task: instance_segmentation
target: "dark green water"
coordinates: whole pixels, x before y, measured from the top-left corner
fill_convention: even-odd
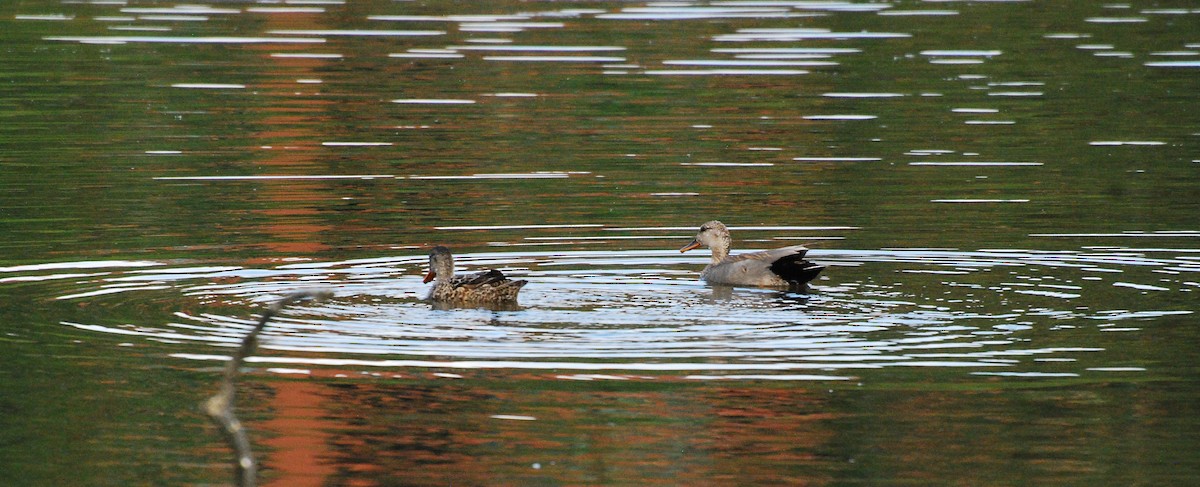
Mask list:
[[[332,302],[295,307],[267,333],[243,383],[238,409],[253,434],[266,485],[1187,485],[1200,481],[1195,312],[1200,280],[1200,11],[1188,3],[828,2],[335,2],[206,4],[17,1],[0,4],[0,399],[0,482],[20,485],[211,485],[231,482],[230,453],[197,406],[213,389],[221,362],[264,304],[294,289],[334,291]],[[812,258],[829,266],[809,295],[713,288],[695,280],[707,256],[675,252],[711,218],[733,226],[735,250],[810,243]],[[517,311],[430,310],[420,278],[429,246],[452,247],[464,271],[496,266],[530,281]]]

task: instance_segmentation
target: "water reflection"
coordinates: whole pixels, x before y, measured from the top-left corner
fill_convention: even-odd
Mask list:
[[[566,482],[593,485],[617,483],[632,478],[666,484],[706,484],[748,464],[752,470],[735,476],[739,482],[782,484],[823,461],[820,452],[830,447],[836,435],[831,429],[830,398],[815,392],[727,386],[699,389],[652,385],[636,393],[589,385],[610,379],[597,374],[572,380],[582,392],[522,387],[480,388],[474,380],[420,378],[395,385],[378,380],[336,384],[301,382],[278,384],[278,415],[294,421],[271,424],[269,431],[295,435],[283,427],[301,427],[319,440],[317,451],[279,441],[284,459],[317,461],[318,457],[337,465],[355,465],[336,474],[340,481],[381,485],[402,472],[407,483],[436,484],[448,479],[473,484],[490,484],[499,476],[526,484]],[[273,464],[279,471],[279,485],[295,485],[319,475],[336,475],[282,460]],[[519,384],[530,385],[522,376],[514,378]],[[577,407],[562,407],[569,400]]]

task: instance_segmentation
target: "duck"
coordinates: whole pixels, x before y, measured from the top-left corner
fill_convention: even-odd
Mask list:
[[[473,274],[460,276],[455,276],[453,257],[449,249],[443,246],[432,247],[429,257],[429,270],[424,278],[424,284],[436,280],[427,298],[436,305],[455,307],[468,306],[510,308],[516,304],[520,289],[529,282],[522,280],[510,280],[501,271],[493,269]]]
[[[714,220],[703,224],[696,236],[691,242],[680,249],[681,253],[704,246],[711,250],[711,262],[702,270],[700,277],[709,284],[796,289],[804,289],[809,282],[816,278],[825,267],[804,259],[809,249],[802,245],[791,246],[730,256],[731,237],[728,228],[719,221]]]

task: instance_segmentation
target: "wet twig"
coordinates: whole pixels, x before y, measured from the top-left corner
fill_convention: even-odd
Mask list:
[[[203,403],[204,410],[221,429],[234,452],[238,485],[244,487],[256,486],[257,465],[254,459],[249,439],[243,426],[234,413],[233,408],[236,390],[235,381],[246,358],[253,353],[257,346],[257,337],[269,321],[273,317],[288,305],[305,299],[324,300],[332,296],[330,292],[306,292],[294,293],[284,297],[271,305],[262,315],[256,326],[245,336],[237,352],[226,365],[218,392]]]

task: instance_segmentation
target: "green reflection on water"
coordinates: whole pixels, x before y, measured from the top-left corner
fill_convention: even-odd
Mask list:
[[[226,455],[213,440],[215,432],[207,425],[196,400],[212,388],[214,373],[163,365],[163,351],[151,342],[122,342],[119,337],[95,336],[56,326],[56,320],[77,314],[90,315],[100,311],[94,309],[82,312],[5,295],[3,353],[0,357],[0,382],[6,392],[0,398],[0,447],[5,451],[0,466],[5,478],[23,485],[94,485],[193,484],[203,479],[224,478]],[[143,312],[125,316],[132,320],[147,318]]]

